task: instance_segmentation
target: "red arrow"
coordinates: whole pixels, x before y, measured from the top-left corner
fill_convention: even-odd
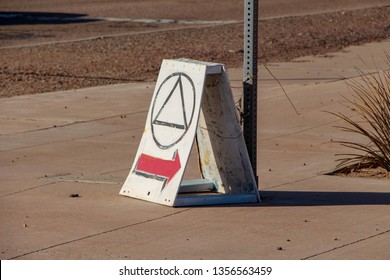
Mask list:
[[[165,186],[165,184],[170,182],[171,180],[180,169],[181,167],[180,158],[178,153],[176,149],[172,160],[167,160],[155,157],[142,153],[139,158],[135,169],[135,173],[149,178],[153,178],[159,180],[164,181],[163,189]]]

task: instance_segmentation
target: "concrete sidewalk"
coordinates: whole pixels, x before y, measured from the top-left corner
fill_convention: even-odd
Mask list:
[[[341,95],[348,92],[345,80],[357,76],[354,66],[369,71],[386,68],[385,51],[390,49],[390,40],[346,49],[342,52],[321,57],[305,57],[292,62],[267,65],[283,85],[299,114],[295,112],[279,85],[261,65],[259,89],[258,171],[262,203],[249,205],[179,208],[172,208],[124,197],[118,194],[132,164],[144,126],[155,83],[135,83],[0,99],[0,225],[0,259],[390,259],[390,182],[386,180],[336,177],[323,175],[335,167],[335,154],[343,149],[330,141],[350,138],[333,127],[339,121],[324,111],[343,112],[352,116],[340,103]],[[236,100],[241,96],[241,69],[229,69],[229,75]],[[198,168],[194,153],[187,169],[185,178],[198,178]],[[80,197],[69,197],[76,193]]]

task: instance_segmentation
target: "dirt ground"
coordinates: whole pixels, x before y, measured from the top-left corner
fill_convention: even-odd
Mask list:
[[[151,22],[82,21],[77,23],[55,24],[28,24],[0,25],[0,97],[6,97],[95,86],[156,79],[162,59],[184,57],[201,60],[223,63],[228,67],[242,67],[243,53],[243,25],[242,21],[233,23],[183,24],[176,22],[167,23]],[[266,19],[259,20],[259,63],[266,63],[291,60],[306,55],[320,55],[339,50],[345,47],[390,38],[390,6],[343,11],[309,15]]]
[[[372,178],[373,179],[390,179],[390,172],[383,168],[379,167],[361,167],[351,166],[342,169],[336,170],[328,175],[347,177]]]

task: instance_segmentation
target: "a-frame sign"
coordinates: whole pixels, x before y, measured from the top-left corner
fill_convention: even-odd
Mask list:
[[[238,118],[228,78],[223,65],[214,63],[203,62],[185,59],[177,60],[163,60],[148,114],[144,131],[133,165],[119,194],[170,206],[180,206],[256,202],[260,201],[256,183]],[[202,179],[189,181],[182,181],[184,173],[195,138],[197,138]]]

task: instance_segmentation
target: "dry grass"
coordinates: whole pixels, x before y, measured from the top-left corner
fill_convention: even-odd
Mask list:
[[[345,97],[345,105],[350,109],[356,112],[358,116],[349,117],[342,113],[331,113],[342,120],[343,124],[336,127],[341,130],[350,133],[361,136],[365,143],[354,141],[334,141],[345,147],[352,149],[354,152],[335,154],[339,157],[337,169],[347,168],[353,166],[355,169],[371,167],[380,167],[390,172],[390,71],[379,71],[373,74],[367,74],[358,69],[359,79],[348,83],[352,91],[351,97]],[[390,66],[390,56],[387,54],[388,65]]]

